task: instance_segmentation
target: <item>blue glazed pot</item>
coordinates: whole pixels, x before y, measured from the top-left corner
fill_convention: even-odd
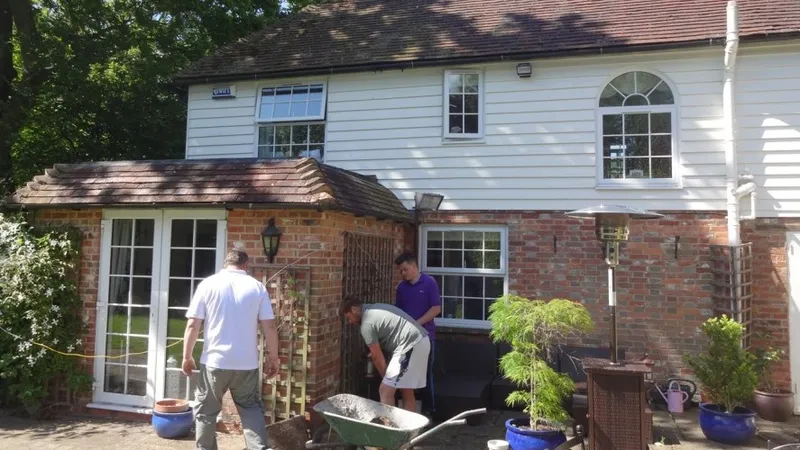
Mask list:
[[[530,422],[528,418],[519,418],[517,419],[511,419],[505,422],[506,430],[506,440],[509,444],[512,450],[550,450],[554,449],[559,445],[566,442],[566,436],[561,430],[545,431],[524,430],[517,427],[522,426],[528,426]]]
[[[735,445],[743,444],[749,441],[756,433],[755,412],[747,408],[737,408],[731,413],[723,412],[718,405],[709,403],[700,403],[700,423],[701,429],[706,437],[710,440],[726,444]]]
[[[152,411],[152,425],[157,435],[162,438],[171,439],[177,439],[182,438],[188,435],[194,422],[193,412],[191,408],[189,410],[177,413],[167,413]]]

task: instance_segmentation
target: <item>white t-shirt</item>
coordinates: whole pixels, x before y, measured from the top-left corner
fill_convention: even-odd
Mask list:
[[[269,296],[263,284],[242,270],[224,269],[218,273],[207,278],[199,284],[186,314],[186,318],[195,318],[204,320],[204,331],[202,337],[204,341],[203,350],[200,363],[212,368],[232,370],[250,370],[258,368],[257,330],[260,320],[274,319]]]

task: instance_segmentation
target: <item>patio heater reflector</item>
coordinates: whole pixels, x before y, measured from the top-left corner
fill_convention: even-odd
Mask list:
[[[619,263],[619,242],[629,240],[629,223],[631,219],[654,219],[663,217],[663,215],[622,205],[600,205],[569,212],[565,215],[574,218],[588,219],[592,217],[595,221],[595,230],[597,238],[604,243],[604,249],[605,261],[608,267],[608,302],[612,319],[611,328],[611,361],[614,365],[618,364],[616,328],[616,299],[615,270]]]

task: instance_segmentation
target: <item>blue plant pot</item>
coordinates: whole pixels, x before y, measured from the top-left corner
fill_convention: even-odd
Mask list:
[[[700,423],[701,429],[706,437],[710,440],[731,445],[740,445],[749,441],[756,434],[755,412],[747,408],[737,408],[731,413],[723,412],[718,405],[709,403],[700,403]]]
[[[171,439],[179,439],[188,435],[194,423],[193,411],[191,409],[177,413],[167,413],[152,411],[152,426],[158,436],[162,438]]]
[[[559,445],[566,442],[566,436],[561,430],[546,431],[524,430],[517,427],[522,426],[528,426],[530,422],[528,417],[507,420],[505,424],[507,431],[505,440],[509,443],[512,450],[550,450],[554,449]]]

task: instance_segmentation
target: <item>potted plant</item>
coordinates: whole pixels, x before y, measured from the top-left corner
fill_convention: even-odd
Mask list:
[[[700,425],[705,436],[710,440],[733,445],[739,445],[748,441],[756,433],[755,412],[744,405],[752,399],[758,380],[755,356],[740,346],[744,326],[726,316],[708,319],[700,328],[709,340],[705,352],[698,355],[687,355],[686,362],[704,387],[703,392],[707,395],[710,403],[700,403]]]
[[[782,358],[785,353],[781,350],[769,349],[760,349],[755,352],[757,362],[756,367],[759,378],[758,388],[755,392],[753,401],[755,409],[759,416],[767,420],[775,422],[786,422],[792,417],[794,409],[794,393],[790,391],[778,388],[775,385],[771,375],[771,368],[774,363]]]
[[[574,383],[568,375],[556,372],[548,364],[559,344],[572,335],[590,331],[593,327],[591,316],[583,305],[569,300],[555,299],[548,302],[507,295],[497,300],[490,306],[491,335],[494,342],[507,342],[512,350],[500,359],[500,369],[504,377],[523,389],[512,392],[505,400],[509,406],[522,405],[528,417],[511,419],[506,422],[506,440],[514,450],[537,450],[552,449],[566,441],[564,422],[570,417],[563,406],[563,400],[574,392]]]

